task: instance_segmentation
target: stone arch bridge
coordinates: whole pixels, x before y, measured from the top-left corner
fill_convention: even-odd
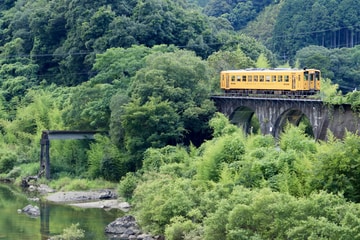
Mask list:
[[[347,130],[348,131],[357,133],[360,126],[360,114],[352,111],[350,104],[334,105],[326,105],[322,100],[305,98],[304,99],[282,98],[248,97],[230,96],[211,96],[212,100],[214,101],[218,111],[229,117],[231,122],[242,126],[249,133],[250,121],[255,113],[260,125],[261,134],[270,134],[277,138],[283,130],[284,125],[288,122],[298,125],[303,118],[307,118],[311,126],[313,135],[315,139],[326,140],[328,129],[338,138],[343,138]]]

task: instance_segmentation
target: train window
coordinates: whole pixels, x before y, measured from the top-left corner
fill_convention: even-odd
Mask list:
[[[240,81],[241,77],[239,76],[237,76],[237,81]]]
[[[252,82],[252,76],[250,74],[248,77],[248,82]]]
[[[304,80],[307,81],[308,79],[308,72],[304,72]]]
[[[275,75],[273,75],[272,78],[272,82],[276,82],[276,80],[277,80]]]
[[[254,77],[254,82],[258,82],[258,76],[256,74]]]
[[[315,77],[318,82],[320,79],[320,72],[315,72]]]
[[[282,82],[282,76],[280,74],[278,77],[278,82]]]
[[[289,82],[289,76],[287,75],[284,76],[284,81],[287,82]]]
[[[265,80],[267,81],[265,82],[270,82],[270,75],[266,75]]]
[[[264,82],[264,75],[260,75],[260,82]]]
[[[242,81],[245,82],[246,82],[246,76],[244,76],[246,75],[242,76]]]
[[[310,81],[314,81],[314,74],[310,74]]]
[[[231,78],[231,82],[232,80],[234,83],[235,79],[235,76],[232,76]]]

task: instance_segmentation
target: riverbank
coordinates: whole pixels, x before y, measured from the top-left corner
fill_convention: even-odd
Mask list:
[[[84,191],[56,191],[44,184],[38,185],[30,185],[28,190],[33,192],[35,191],[42,195],[41,198],[47,201],[59,204],[63,204],[73,206],[84,208],[100,208],[115,209],[119,209],[126,212],[130,209],[129,203],[122,201],[118,197],[115,190],[113,189],[90,190]]]
[[[45,199],[52,202],[85,208],[115,208],[120,209],[124,211],[129,211],[130,205],[126,202],[120,201],[117,196],[112,189],[102,189],[104,190],[90,191],[63,191],[51,193],[46,196]]]

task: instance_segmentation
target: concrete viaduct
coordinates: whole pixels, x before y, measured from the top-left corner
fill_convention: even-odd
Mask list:
[[[352,111],[350,104],[334,105],[328,105],[320,100],[307,98],[302,99],[284,98],[238,97],[240,96],[212,96],[212,100],[214,101],[218,111],[222,113],[228,117],[232,123],[242,126],[246,132],[250,132],[250,121],[255,114],[259,122],[260,128],[262,134],[270,134],[278,138],[287,122],[298,125],[302,119],[307,119],[311,126],[313,135],[315,139],[326,140],[328,129],[332,132],[336,138],[343,138],[347,130],[359,134],[360,120],[360,113]]]

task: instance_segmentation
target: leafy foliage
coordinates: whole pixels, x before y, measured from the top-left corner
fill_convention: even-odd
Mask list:
[[[220,129],[226,129],[229,123],[218,114],[211,121],[216,137],[204,143],[191,155],[182,154],[179,148],[150,149],[146,153],[144,172],[131,199],[136,206],[135,211],[137,217],[145,226],[160,232],[165,232],[166,237],[173,239],[186,239],[190,236],[195,239],[267,239],[271,238],[284,239],[291,237],[299,239],[303,236],[310,238],[316,236],[327,238],[333,236],[354,238],[358,233],[358,229],[353,229],[353,223],[358,221],[360,214],[358,204],[346,202],[349,200],[358,201],[356,193],[356,167],[350,168],[350,159],[356,166],[357,152],[350,149],[360,149],[355,145],[359,143],[357,135],[349,135],[345,141],[336,140],[333,144],[342,150],[332,150],[332,144],[318,144],[304,134],[304,128],[288,126],[282,135],[279,149],[272,136],[251,135],[246,137],[239,131],[224,131],[220,134]],[[160,171],[164,169],[173,169],[175,163],[183,174],[196,165],[196,175],[177,174],[172,171]],[[179,205],[173,211],[162,209],[171,202]],[[329,159],[329,155],[341,162],[333,163]],[[180,191],[184,196],[178,197]],[[180,211],[180,206],[186,211]],[[201,199],[197,198],[200,192]],[[182,204],[178,203],[181,198]]]
[[[126,172],[130,170],[126,160],[126,157],[121,154],[118,149],[115,145],[111,143],[110,139],[104,136],[99,135],[96,139],[97,141],[90,145],[90,149],[87,153],[89,160],[89,164],[88,173],[89,177],[94,178],[103,178],[109,181],[118,181],[123,176],[125,176]]]
[[[222,16],[228,19],[231,23],[235,30],[238,30],[245,27],[248,22],[254,19],[257,15],[263,8],[271,3],[271,1],[236,1],[226,2],[219,0],[212,0],[205,6],[205,14],[212,16]]]
[[[141,106],[138,100],[128,104],[125,108],[125,113],[122,117],[122,123],[125,130],[125,146],[128,151],[139,159],[145,150],[150,147],[163,147],[168,144],[175,144],[179,141],[184,130],[179,121],[179,117],[176,113],[174,109],[172,109],[169,102],[160,102],[159,99],[153,98],[150,101]],[[141,164],[138,162],[135,164],[139,167]]]
[[[6,173],[10,171],[15,165],[17,158],[17,157],[14,153],[8,152],[2,152],[0,155],[0,173]]]
[[[202,60],[195,56],[191,52],[178,50],[172,53],[167,53],[161,54],[157,53],[147,56],[147,60],[146,67],[138,71],[135,77],[133,86],[131,102],[124,106],[124,112],[120,118],[124,133],[125,148],[137,159],[137,167],[141,166],[140,162],[143,152],[149,147],[162,147],[179,143],[189,144],[191,142],[198,144],[202,142],[204,138],[209,136],[209,128],[201,123],[208,121],[216,109],[213,104],[208,98],[208,90],[206,86],[208,74],[206,65]]]
[[[137,184],[139,181],[138,177],[133,172],[129,172],[124,176],[122,177],[118,186],[118,192],[120,196],[125,198],[126,199],[130,199],[133,197],[133,193],[137,186]]]
[[[85,232],[83,229],[79,228],[80,224],[78,222],[77,224],[73,224],[69,227],[64,229],[62,234],[60,235],[55,236],[50,238],[50,239],[55,240],[60,240],[62,239],[71,240],[69,239],[74,240],[81,239],[85,237]]]
[[[165,234],[169,240],[178,240],[187,239],[186,236],[188,234],[192,231],[196,229],[196,224],[194,224],[191,220],[184,218],[180,216],[181,217],[175,217],[171,219],[171,224],[165,228]]]
[[[359,150],[358,146],[360,142],[358,136],[352,133],[348,133],[343,141],[337,140],[321,145],[319,152],[315,158],[318,159],[317,172],[318,174],[314,180],[318,188],[322,188],[331,192],[338,192],[343,193],[345,197],[358,203],[360,194],[358,190],[358,168]]]
[[[193,188],[190,180],[172,179],[171,176],[161,175],[156,177],[151,181],[140,183],[135,190],[134,197],[140,201],[136,202],[135,208],[137,209],[137,216],[145,230],[150,230],[155,233],[160,233],[164,232],[166,224],[168,224],[173,217],[178,216],[186,215],[186,213],[190,211],[194,203],[193,199],[197,197],[192,189]]]
[[[351,103],[351,108],[356,112],[360,112],[360,93],[359,91],[356,91],[349,93],[344,97],[346,97],[346,101],[349,103]]]

